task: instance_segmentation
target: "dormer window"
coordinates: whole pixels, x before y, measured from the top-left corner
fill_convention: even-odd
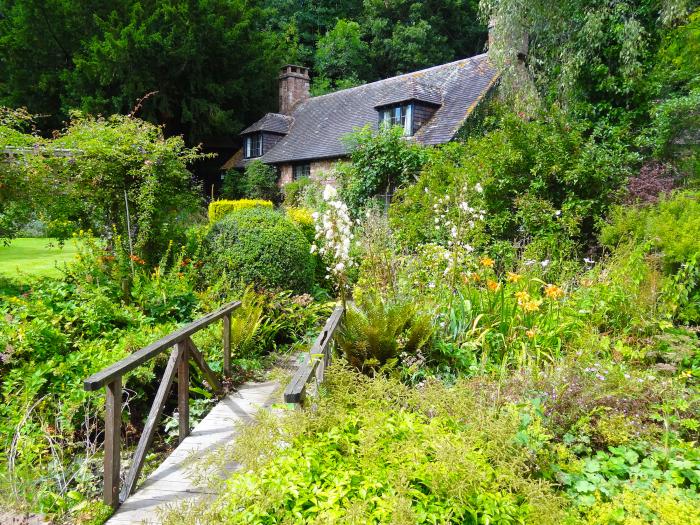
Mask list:
[[[414,132],[413,125],[413,103],[405,103],[386,106],[378,109],[379,115],[379,126],[401,126],[404,130],[404,136],[412,136]]]
[[[252,133],[245,137],[244,142],[244,158],[254,158],[262,156],[263,152],[263,135],[262,131],[257,133]]]

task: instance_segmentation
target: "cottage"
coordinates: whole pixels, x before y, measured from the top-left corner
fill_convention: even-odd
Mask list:
[[[472,57],[317,97],[309,97],[309,70],[304,67],[289,65],[283,67],[279,77],[279,113],[269,113],[242,132],[244,146],[224,165],[222,169],[243,168],[256,158],[279,169],[280,185],[305,176],[314,177],[329,171],[333,164],[347,156],[344,136],[368,124],[377,129],[381,123],[402,126],[407,139],[426,145],[442,144],[452,140],[476,106],[494,85],[498,73],[489,62],[485,53]]]

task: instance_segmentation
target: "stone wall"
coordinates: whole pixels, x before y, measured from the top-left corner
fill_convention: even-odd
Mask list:
[[[335,179],[333,171],[335,166],[341,159],[322,159],[324,160],[312,161],[310,163],[310,177],[323,183],[335,184]],[[293,181],[293,164],[282,164],[278,166],[280,177],[279,175],[278,184],[281,187],[288,183]]]
[[[326,183],[335,184],[335,179],[333,170],[335,166],[339,161],[339,159],[326,159],[317,161],[311,163],[310,169],[311,175],[310,173],[311,178]]]
[[[291,164],[284,164],[279,166],[279,170],[280,176],[278,180],[279,187],[281,187],[290,182],[292,182],[293,178],[293,170]]]

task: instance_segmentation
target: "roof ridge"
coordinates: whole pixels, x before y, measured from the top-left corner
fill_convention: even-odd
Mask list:
[[[277,112],[266,112],[264,116],[259,119],[260,121],[263,117],[264,118],[269,115],[279,116],[285,118],[285,119],[289,119],[293,118],[289,115]]]
[[[386,82],[421,73],[425,73],[433,70],[450,66],[463,62],[470,62],[487,56],[487,52],[480,54],[446,63],[437,65],[422,69],[383,79],[336,91],[322,95],[311,97],[298,106],[297,109],[302,107],[312,100],[317,100],[325,97],[329,97],[354,90],[356,90]]]

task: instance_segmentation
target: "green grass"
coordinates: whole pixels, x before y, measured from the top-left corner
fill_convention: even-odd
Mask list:
[[[24,276],[53,277],[61,275],[59,269],[62,264],[73,260],[78,251],[77,243],[73,240],[66,241],[62,249],[55,239],[45,238],[18,238],[12,240],[9,245],[0,244],[0,276],[13,277]]]

